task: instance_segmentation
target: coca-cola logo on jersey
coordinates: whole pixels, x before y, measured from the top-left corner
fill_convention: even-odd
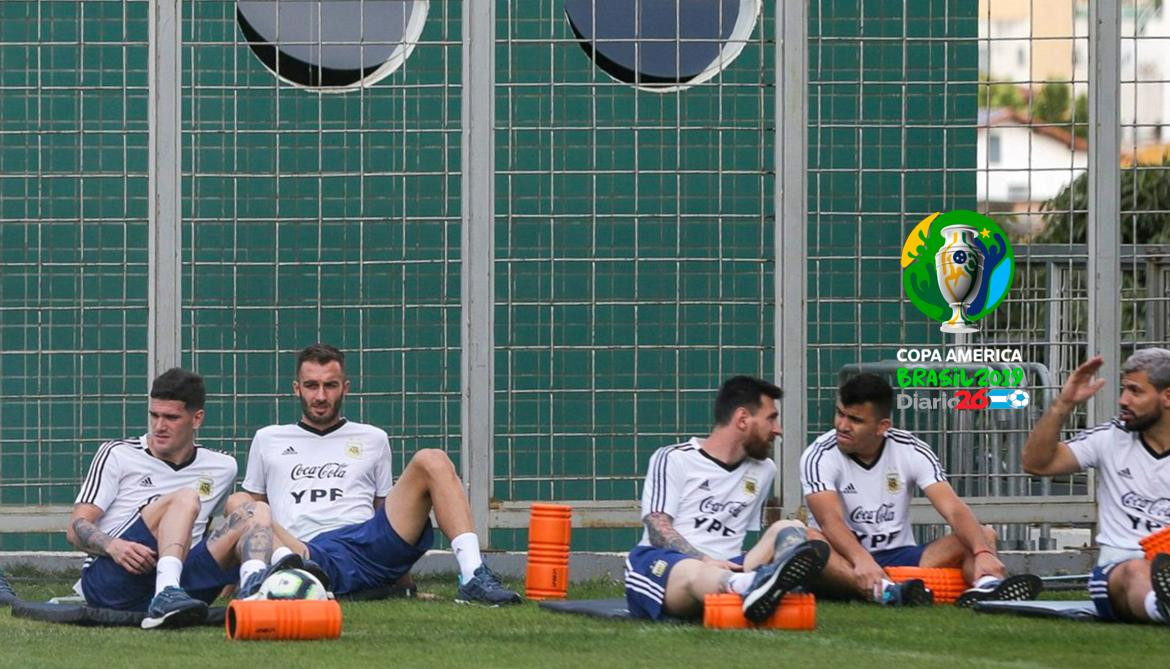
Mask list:
[[[866,509],[860,506],[853,509],[850,514],[850,519],[853,523],[872,524],[877,524],[894,521],[895,517],[892,504],[887,503],[881,505],[875,509]]]
[[[291,480],[316,479],[340,479],[346,476],[348,464],[334,462],[330,462],[319,465],[307,466],[300,464],[295,465],[291,472]]]
[[[731,501],[719,502],[714,500],[714,498],[709,496],[703,499],[699,506],[700,511],[704,513],[713,514],[723,511],[727,511],[732,517],[737,517],[745,508],[745,503],[737,501]]]
[[[1130,490],[1121,496],[1122,506],[1143,513],[1152,518],[1165,523],[1170,522],[1170,499],[1166,498],[1152,499]]]

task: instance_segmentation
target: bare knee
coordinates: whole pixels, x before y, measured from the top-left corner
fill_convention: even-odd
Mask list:
[[[238,509],[250,503],[255,503],[255,501],[249,493],[243,492],[238,492],[229,496],[225,502],[224,510],[224,514],[229,516]]]
[[[242,527],[246,529],[257,526],[267,527],[271,525],[271,512],[268,504],[248,498],[246,501],[242,501],[235,509],[228,514],[229,525]]]
[[[447,454],[439,449],[423,449],[416,452],[411,460],[410,465],[421,468],[431,478],[435,478],[454,474],[454,466]]]
[[[1129,560],[1117,566],[1111,573],[1109,577],[1109,586],[1111,590],[1126,592],[1134,588],[1144,589],[1149,587],[1150,578],[1149,565],[1145,560]]]
[[[197,491],[191,488],[183,488],[164,495],[159,501],[166,505],[168,512],[184,511],[190,513],[198,513],[201,503],[199,495]]]
[[[983,525],[981,529],[982,529],[985,540],[993,547],[997,545],[998,535],[995,529],[989,525]]]

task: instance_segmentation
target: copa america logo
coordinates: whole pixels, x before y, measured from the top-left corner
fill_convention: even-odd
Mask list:
[[[992,219],[972,211],[957,210],[945,213],[934,213],[918,223],[907,238],[902,251],[903,286],[909,300],[929,318],[941,322],[940,331],[953,334],[978,332],[975,322],[990,314],[1002,301],[1010,288],[1014,274],[1014,254],[1005,232]]]

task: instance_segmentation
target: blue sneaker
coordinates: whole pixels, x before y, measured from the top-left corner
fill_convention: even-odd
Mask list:
[[[152,629],[164,627],[173,628],[200,624],[206,620],[208,612],[208,605],[204,602],[193,598],[182,589],[175,586],[168,586],[154,596],[150,603],[147,613],[141,624],[142,629]]]
[[[979,601],[1021,601],[1034,600],[1043,589],[1042,581],[1037,576],[1030,574],[1018,574],[988,584],[982,587],[973,587],[966,590],[960,595],[955,604],[959,607],[970,607]]]
[[[273,574],[279,571],[291,569],[300,569],[309,573],[320,581],[325,590],[329,591],[330,579],[323,569],[317,564],[311,560],[303,558],[296,553],[292,553],[272,564],[263,571],[252,574],[246,581],[241,583],[235,597],[239,599],[249,599],[254,598],[265,580]]]
[[[743,611],[746,618],[755,623],[762,622],[771,616],[785,593],[805,583],[809,578],[819,574],[827,562],[830,554],[829,544],[820,540],[809,540],[798,544],[786,547],[772,562],[757,568],[755,577],[743,602]]]
[[[924,581],[920,579],[909,579],[900,583],[892,583],[886,586],[882,593],[882,598],[879,603],[884,606],[928,606],[933,605],[934,599],[932,591],[925,587]]]
[[[1170,554],[1164,553],[1158,553],[1151,562],[1151,586],[1156,598],[1156,605],[1163,618],[1163,623],[1170,624]]]
[[[475,570],[473,578],[460,585],[457,591],[455,602],[463,604],[472,603],[479,603],[495,607],[508,604],[517,604],[522,601],[519,594],[504,587],[497,576],[484,564]]]

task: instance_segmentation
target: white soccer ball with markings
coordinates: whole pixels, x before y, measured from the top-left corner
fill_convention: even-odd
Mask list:
[[[285,569],[270,575],[262,584],[257,594],[259,599],[276,600],[323,600],[328,599],[328,593],[325,588],[317,578],[307,571],[299,569]]]
[[[1029,395],[1025,390],[1017,389],[1008,395],[1008,401],[1011,407],[1016,408],[1023,408],[1028,406],[1030,400]]]

